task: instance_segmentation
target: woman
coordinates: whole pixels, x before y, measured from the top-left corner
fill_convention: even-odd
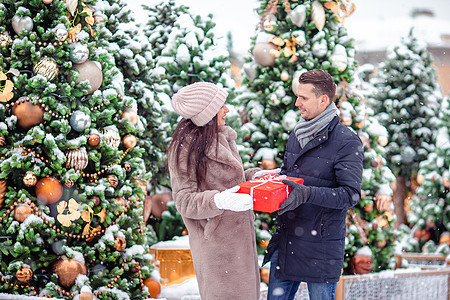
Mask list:
[[[201,297],[203,300],[218,299],[239,299],[246,300],[259,299],[260,282],[253,221],[252,200],[250,195],[236,193],[236,185],[252,178],[258,169],[244,170],[235,142],[237,135],[235,131],[225,124],[225,117],[229,111],[224,103],[228,95],[226,91],[212,83],[198,82],[182,88],[172,98],[173,109],[183,118],[176,127],[168,152],[168,164],[172,188],[173,198],[188,230],[191,251]]]

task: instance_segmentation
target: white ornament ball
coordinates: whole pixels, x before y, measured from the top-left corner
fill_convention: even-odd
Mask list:
[[[101,86],[103,78],[103,76],[102,72],[95,62],[88,60],[83,63],[79,64],[74,64],[72,68],[78,70],[79,76],[75,83],[78,83],[87,80],[88,80],[91,87],[91,88],[88,93],[91,94],[95,91]]]
[[[78,64],[83,63],[88,59],[89,55],[89,50],[87,46],[81,43],[78,42],[70,44],[69,50],[70,48],[70,58],[72,62]]]
[[[32,18],[28,16],[22,16],[15,15],[12,19],[12,27],[14,31],[18,34],[23,31],[28,34],[31,30],[32,31],[34,25],[33,22]]]
[[[84,113],[84,112],[77,110],[72,115],[70,119],[70,123],[72,127],[75,131],[81,132],[90,127],[91,123],[91,119],[89,115]]]
[[[276,46],[270,43],[259,43],[254,46],[252,53],[256,62],[262,66],[272,66],[275,62],[275,57],[269,53],[272,50],[276,50],[277,48]]]
[[[290,17],[293,23],[299,27],[301,27],[304,23],[306,16],[306,7],[302,4],[296,7],[289,13],[289,17]]]
[[[104,142],[108,145],[116,149],[119,147],[121,141],[118,129],[113,125],[105,127],[99,131],[102,133]]]

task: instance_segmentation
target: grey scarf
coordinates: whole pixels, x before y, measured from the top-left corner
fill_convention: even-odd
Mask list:
[[[298,121],[294,129],[295,134],[300,144],[302,149],[309,141],[313,139],[316,134],[327,126],[336,115],[338,115],[339,111],[333,101],[323,112],[316,117],[310,120],[306,120],[302,118]]]

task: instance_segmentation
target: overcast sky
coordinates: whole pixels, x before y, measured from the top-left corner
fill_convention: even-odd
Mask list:
[[[355,12],[345,20],[344,24],[348,29],[349,35],[355,38],[358,48],[385,48],[389,45],[398,42],[401,36],[405,36],[413,25],[420,26],[422,35],[434,43],[439,43],[441,34],[450,35],[450,0],[354,0],[353,2],[356,6]],[[176,0],[176,3],[185,5],[190,7],[192,13],[202,15],[213,14],[217,33],[225,39],[227,32],[232,32],[234,51],[241,53],[246,53],[250,46],[250,37],[255,36],[255,28],[259,21],[259,17],[254,10],[260,6],[260,1],[254,0]],[[430,8],[435,14],[434,20],[412,20],[410,16],[413,8]],[[124,0],[132,7],[136,14],[137,19],[146,18],[139,6],[144,3],[150,6],[162,2],[159,0]]]

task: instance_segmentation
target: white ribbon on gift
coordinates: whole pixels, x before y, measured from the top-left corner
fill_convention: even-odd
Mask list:
[[[281,181],[287,177],[286,175],[280,175],[268,174],[251,180],[248,182],[255,183],[260,183],[250,188],[250,194],[253,200],[253,193],[254,189],[265,184],[270,182],[274,183],[283,184]],[[289,196],[289,186],[286,185],[286,195]]]

